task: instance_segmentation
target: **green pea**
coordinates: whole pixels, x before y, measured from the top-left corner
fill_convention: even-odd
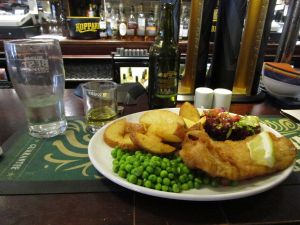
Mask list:
[[[174,168],[175,170],[177,169],[170,166],[168,166],[166,170],[166,171],[170,173],[174,172]]]
[[[181,189],[184,190],[188,190],[189,189],[189,185],[186,183],[182,184],[181,185]]]
[[[152,182],[150,180],[146,180],[144,183],[144,186],[148,188],[151,188],[152,186]]]
[[[179,193],[181,191],[179,186],[177,184],[173,184],[172,187],[172,191],[176,193]]]
[[[201,187],[201,183],[200,183],[196,181],[194,181],[194,188],[199,189]]]
[[[118,165],[119,164],[119,160],[118,159],[114,159],[112,163],[114,164],[112,165]]]
[[[167,167],[167,163],[163,161],[161,164],[161,168],[165,170]]]
[[[141,186],[143,182],[142,179],[138,179],[136,184],[140,186]]]
[[[150,174],[146,171],[143,171],[142,176],[143,179],[147,179],[149,175]]]
[[[138,177],[140,177],[142,175],[143,171],[140,167],[136,167],[138,168],[133,168],[131,171],[131,173]]]
[[[135,151],[135,155],[140,156],[142,155],[142,152],[138,150],[139,151]]]
[[[128,181],[131,183],[136,184],[137,182],[137,177],[135,176],[136,175],[130,174],[128,178]]]
[[[158,176],[160,176],[161,168],[159,167],[155,167],[154,170],[154,174]]]
[[[152,174],[151,175],[150,174],[148,178],[152,183],[156,183],[157,179],[156,175]]]
[[[113,172],[117,173],[119,170],[120,166],[118,165],[113,165]]]
[[[161,191],[166,191],[166,193],[169,189],[170,188],[166,185],[162,185],[161,189],[163,190]]]
[[[182,163],[182,158],[181,157],[177,157],[176,160],[176,162],[180,163],[181,161]]]
[[[138,161],[134,161],[133,164],[134,167],[136,167],[140,166],[140,162]]]
[[[196,182],[200,184],[202,184],[202,180],[201,179],[196,177],[194,180]]]
[[[162,186],[160,183],[157,183],[155,186],[156,191],[157,190],[161,190]]]
[[[188,179],[191,180],[195,179],[194,178],[193,174],[189,173],[188,175]]]
[[[125,170],[128,172],[130,172],[132,169],[133,168],[131,164],[126,164],[125,166]]]
[[[115,148],[111,151],[111,154],[113,158],[117,158],[117,154],[118,150],[119,149]]]
[[[157,182],[158,183],[162,183],[162,178],[161,177],[157,177],[156,183]]]
[[[148,173],[153,173],[154,170],[152,166],[148,166],[147,165],[146,170]]]
[[[179,180],[182,184],[186,182],[187,180],[187,176],[188,175],[184,174],[179,176]]]
[[[127,157],[126,160],[127,162],[133,164],[135,160],[134,156],[131,155]]]
[[[127,174],[124,170],[119,170],[118,173],[119,176],[123,178],[126,178]]]
[[[119,159],[121,159],[123,156],[124,155],[122,151],[120,150],[118,150],[116,154],[117,154],[116,158]]]
[[[168,172],[166,170],[162,170],[160,173],[160,176],[163,177],[167,177],[168,176]]]
[[[192,180],[189,180],[187,183],[189,187],[189,189],[192,189],[194,186],[194,184]]]
[[[169,186],[170,184],[170,179],[166,177],[164,178],[163,179],[163,184]]]
[[[122,163],[124,164],[121,164],[119,170],[125,170],[126,164]]]
[[[168,178],[172,180],[173,178],[174,180],[175,175],[173,173],[169,173],[168,176]]]

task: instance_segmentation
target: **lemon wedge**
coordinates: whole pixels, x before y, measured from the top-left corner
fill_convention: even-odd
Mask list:
[[[250,155],[251,159],[255,161],[257,164],[266,166],[271,167],[273,167],[275,162],[274,151],[273,142],[268,132],[264,131],[260,133],[259,133],[255,138],[248,142],[247,143],[247,147],[248,147],[250,151]]]

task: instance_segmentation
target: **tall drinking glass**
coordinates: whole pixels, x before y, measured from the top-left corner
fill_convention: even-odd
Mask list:
[[[22,39],[20,40],[5,41],[4,45],[6,56],[8,70],[13,85],[20,99],[25,106],[28,125],[29,127],[29,134],[35,137],[42,138],[52,137],[62,133],[67,129],[67,122],[65,117],[63,97],[65,82],[64,78],[65,74],[60,46],[58,41],[53,39]]]

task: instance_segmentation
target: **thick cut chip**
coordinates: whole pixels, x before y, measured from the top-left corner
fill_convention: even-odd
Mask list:
[[[186,131],[184,126],[185,124],[183,118],[181,117],[177,114],[170,111],[164,110],[153,110],[143,114],[140,118],[140,123],[145,124],[148,128],[148,129],[147,133],[151,133],[161,138],[163,140],[161,141],[170,142],[182,142],[183,139]]]
[[[154,110],[146,112],[140,117],[139,122],[144,124],[148,127],[152,124],[161,124],[161,126],[162,126],[167,123],[168,124],[173,124],[183,126],[185,125],[183,118],[181,117],[177,114],[173,112],[166,110]]]
[[[200,114],[195,106],[188,102],[185,102],[180,108],[179,112],[179,116],[180,116],[187,119],[192,121],[197,122],[200,120]]]
[[[169,142],[173,142],[178,143],[183,141],[186,131],[186,130],[184,127],[177,124],[169,124],[167,123],[162,125],[160,124],[151,124],[148,129],[147,134],[151,133],[161,138],[163,140],[161,141]]]
[[[172,152],[176,150],[176,148],[172,146],[159,141],[158,140],[155,136],[147,135],[139,133],[132,133],[131,132],[130,137],[134,144],[140,148],[155,154],[167,154]]]
[[[137,148],[126,133],[125,131],[127,122],[125,118],[116,121],[111,124],[105,129],[103,138],[104,138],[105,143],[109,145],[110,147],[114,147],[118,146],[124,149],[127,149],[132,150]]]
[[[132,132],[144,133],[142,134],[146,133],[147,130],[144,124],[130,122],[126,122],[125,129],[125,133],[134,133]]]

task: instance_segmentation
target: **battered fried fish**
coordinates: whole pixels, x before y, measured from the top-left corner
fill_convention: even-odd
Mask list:
[[[214,177],[221,177],[233,180],[243,180],[255,177],[273,173],[277,171],[283,170],[292,164],[296,157],[296,149],[292,142],[285,137],[276,137],[271,132],[270,135],[274,144],[275,163],[272,168],[257,164],[251,159],[249,150],[246,144],[257,135],[252,136],[240,141],[215,141],[211,139],[204,129],[196,129],[188,132],[182,146],[182,148],[179,153],[185,163],[191,168],[197,168],[202,170]]]

